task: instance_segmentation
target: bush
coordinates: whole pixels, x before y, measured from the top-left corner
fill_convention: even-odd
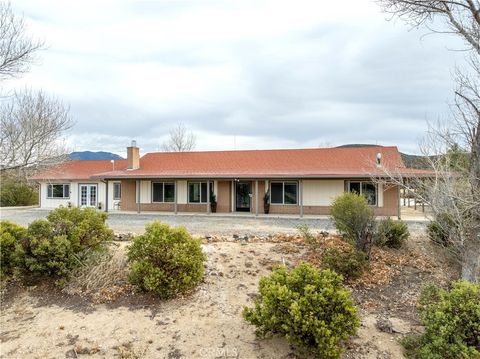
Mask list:
[[[300,350],[324,358],[338,358],[342,351],[339,343],[355,334],[359,324],[359,320],[356,309],[351,299],[349,291],[342,286],[342,280],[340,276],[329,270],[320,271],[308,263],[303,263],[289,272],[284,266],[277,269],[269,276],[261,278],[259,286],[260,295],[253,308],[244,308],[243,315],[246,321],[256,326],[256,334],[260,337],[264,337],[269,334],[283,336],[291,343],[298,346]]]
[[[17,246],[26,234],[26,229],[22,227],[11,222],[5,221],[0,221],[0,263],[1,273],[4,274],[11,273],[16,263],[16,256],[15,254]]]
[[[462,281],[454,282],[451,291],[446,291],[434,285],[430,285],[423,290],[420,299],[420,314],[425,330],[424,334],[417,338],[408,339],[403,343],[413,358],[425,359],[460,358],[480,358],[480,285]]]
[[[388,218],[381,221],[378,226],[377,233],[376,244],[380,246],[385,246],[391,248],[400,248],[404,243],[410,234],[407,226],[405,222],[401,221],[395,221],[390,218]]]
[[[323,268],[332,270],[341,275],[346,279],[354,279],[360,277],[368,265],[368,261],[364,253],[353,248],[342,250],[335,248],[328,248],[325,252],[322,258],[322,266]]]
[[[446,213],[442,213],[435,216],[434,220],[427,224],[427,233],[431,241],[437,244],[447,247],[451,245],[451,238],[455,237],[455,232],[457,227],[453,218],[450,214]]]
[[[107,227],[105,223],[108,216],[106,212],[99,212],[92,208],[73,208],[59,207],[48,214],[47,219],[54,226],[55,234],[60,235],[66,235],[76,250],[87,247],[96,247],[104,241],[113,240],[114,236],[113,231]]]
[[[10,180],[5,180],[0,187],[0,206],[26,206],[38,204],[38,191],[34,188],[27,185],[27,184],[16,181]]]
[[[299,233],[307,244],[313,247],[316,247],[319,243],[318,236],[317,236],[311,232],[310,227],[306,224],[302,224],[297,226],[297,229]]]
[[[113,239],[113,231],[107,228],[105,224],[106,214],[97,212],[93,209],[65,208],[61,207],[50,212],[46,220],[36,220],[29,225],[26,236],[22,241],[16,252],[17,258],[22,258],[22,267],[30,272],[52,276],[63,276],[76,266],[81,263],[79,259],[89,249],[96,250],[102,242]]]
[[[356,245],[357,249],[364,251],[368,251],[373,234],[375,224],[373,211],[368,205],[366,198],[355,193],[349,192],[345,192],[334,200],[331,210],[331,214],[334,225],[340,234],[347,240]]]
[[[154,292],[163,299],[171,298],[179,294],[187,292],[192,289],[202,280],[204,273],[204,264],[206,257],[202,251],[200,241],[193,239],[184,227],[174,228],[156,221],[146,226],[145,234],[135,237],[132,244],[128,249],[127,255],[130,263],[129,281],[144,290]]]

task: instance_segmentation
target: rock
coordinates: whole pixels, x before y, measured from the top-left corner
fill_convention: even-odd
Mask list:
[[[388,318],[384,317],[379,317],[376,322],[376,326],[380,331],[388,333],[393,333],[393,327],[392,323]]]
[[[233,239],[238,240],[239,239],[239,235],[237,234],[233,234]]]
[[[212,240],[212,236],[210,235],[205,235],[205,239],[208,241]]]

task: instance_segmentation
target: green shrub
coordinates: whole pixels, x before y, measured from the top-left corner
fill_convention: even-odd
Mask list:
[[[359,251],[354,248],[350,248],[345,250],[341,250],[336,248],[328,248],[325,252],[322,258],[322,266],[323,268],[332,270],[341,275],[346,279],[354,279],[360,277],[369,264],[365,254],[361,251]]]
[[[3,181],[0,187],[0,206],[26,206],[38,204],[38,191],[34,188],[24,183],[8,179]]]
[[[342,280],[340,276],[329,270],[320,271],[308,263],[303,263],[290,271],[283,267],[274,270],[272,274],[260,279],[259,289],[260,295],[253,308],[244,308],[243,315],[246,321],[256,326],[256,333],[260,338],[269,335],[279,335],[284,337],[302,351],[324,358],[339,358],[342,351],[340,343],[356,333],[359,323],[357,311],[351,299],[350,292],[342,286]]]
[[[446,213],[442,213],[435,216],[434,220],[427,224],[427,233],[431,241],[437,244],[447,247],[451,245],[451,239],[455,236],[455,232],[457,227],[453,218],[450,214]]]
[[[56,235],[66,235],[76,250],[87,247],[96,247],[101,243],[108,240],[113,240],[114,236],[113,231],[107,227],[105,223],[108,216],[106,212],[99,212],[92,208],[87,208],[83,209],[74,207],[72,208],[60,207],[48,213],[47,220],[53,224]]]
[[[402,221],[395,221],[390,218],[388,218],[380,221],[377,229],[376,244],[380,246],[385,246],[391,248],[400,248],[408,238],[410,234],[406,223]]]
[[[307,244],[313,247],[316,247],[319,243],[318,236],[317,236],[311,232],[310,227],[306,224],[302,224],[297,226],[297,229],[299,233]]]
[[[146,226],[145,234],[135,237],[132,244],[128,249],[127,255],[130,263],[129,281],[144,290],[153,292],[164,299],[171,298],[179,294],[187,292],[192,289],[202,280],[204,273],[204,264],[206,257],[202,251],[200,241],[193,239],[184,227],[172,228],[168,225],[156,221]]]
[[[105,225],[106,214],[90,209],[68,208],[61,207],[50,212],[46,220],[35,220],[29,226],[25,237],[16,251],[16,257],[22,259],[22,267],[29,272],[51,276],[63,276],[80,263],[79,257],[83,257],[86,251],[99,249],[102,242],[113,239],[113,231]]]
[[[418,338],[407,340],[404,344],[412,357],[421,359],[480,358],[480,285],[462,281],[454,282],[451,291],[446,291],[434,285],[427,286],[420,296],[420,314],[422,323],[425,327],[425,333]]]
[[[15,266],[16,262],[16,254],[15,254],[17,246],[27,233],[25,228],[8,221],[0,221],[0,263],[1,273],[5,274],[10,273]]]
[[[340,234],[347,240],[356,245],[357,249],[368,252],[372,240],[375,224],[373,210],[369,207],[365,197],[351,192],[345,192],[334,200],[331,210],[331,214],[334,225]]]

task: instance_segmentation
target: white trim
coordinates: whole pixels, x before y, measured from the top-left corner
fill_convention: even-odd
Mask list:
[[[151,203],[175,203],[176,199],[176,181],[172,182],[166,181],[152,181],[151,184],[151,199],[150,197]],[[173,201],[165,201],[165,184],[173,184],[174,188],[174,196]],[[154,184],[159,184],[161,183],[162,185],[162,201],[154,201]]]
[[[286,180],[271,180],[269,184],[270,194],[270,204],[273,205],[281,205],[292,206],[290,205],[297,206],[299,203],[299,188],[298,181]],[[296,202],[294,203],[285,203],[285,183],[290,184],[295,184],[296,186]],[[277,183],[282,183],[282,203],[273,203],[272,200],[272,194],[271,185]]]
[[[363,183],[371,184],[374,186],[375,190],[375,204],[368,204],[369,206],[374,207],[379,207],[378,203],[379,203],[378,189],[378,185],[375,183],[371,181],[365,180],[348,180],[347,183],[347,191],[350,192],[351,192],[350,185],[352,182],[355,183],[359,183],[360,185],[360,195],[363,195],[363,191],[362,187]],[[367,201],[368,203],[368,198]]]

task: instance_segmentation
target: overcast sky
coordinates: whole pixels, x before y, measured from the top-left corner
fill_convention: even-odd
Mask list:
[[[448,118],[453,86],[452,74],[455,64],[461,63],[463,54],[453,50],[462,48],[462,44],[444,35],[428,35],[427,29],[412,30],[400,20],[390,21],[374,1],[364,0],[341,1],[263,1],[259,0],[215,1],[52,1],[16,0],[13,5],[15,12],[25,17],[30,32],[47,43],[48,48],[39,54],[40,60],[26,76],[9,82],[9,86],[41,88],[70,105],[70,113],[76,124],[66,138],[72,150],[103,150],[123,154],[131,139],[136,139],[143,152],[157,150],[168,135],[168,131],[179,122],[185,123],[197,136],[197,150],[297,148],[354,143],[374,143],[399,146],[402,151],[416,153],[428,121]]]

